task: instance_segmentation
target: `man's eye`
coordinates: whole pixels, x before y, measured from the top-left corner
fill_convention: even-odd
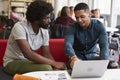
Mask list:
[[[81,18],[85,18],[85,16],[81,16]]]

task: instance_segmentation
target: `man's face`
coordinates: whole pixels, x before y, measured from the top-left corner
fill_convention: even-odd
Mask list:
[[[77,21],[81,27],[86,28],[89,26],[90,22],[90,16],[89,11],[87,12],[84,11],[86,10],[76,10],[75,12],[75,16]]]
[[[49,24],[50,24],[51,20],[50,19],[50,14],[46,15],[45,18],[44,16],[42,20],[40,20],[40,25],[39,23],[40,27],[41,27],[45,29],[47,29]]]

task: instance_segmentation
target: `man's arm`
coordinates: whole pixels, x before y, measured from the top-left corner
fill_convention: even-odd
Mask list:
[[[78,58],[75,54],[75,52],[73,48],[74,40],[74,30],[72,26],[68,26],[70,27],[68,28],[65,36],[65,52],[68,57],[70,61],[70,67],[73,68],[74,62],[78,60]]]
[[[65,39],[65,47],[64,45],[66,55],[70,58],[71,57],[75,55],[75,52],[73,48],[74,40],[74,28],[71,26],[69,26],[66,32]]]
[[[54,60],[54,59],[50,53],[49,46],[42,46],[41,49],[42,50],[42,54],[43,56],[52,60]]]
[[[19,39],[15,41],[16,41],[20,48],[24,56],[32,61],[36,62],[36,63],[49,64],[49,65],[52,65],[54,67],[58,69],[64,69],[65,67],[64,63],[61,62],[57,62],[51,59],[53,57],[50,57],[50,55],[46,57],[42,56],[42,55],[37,54],[33,51],[31,49],[28,43],[27,40],[24,39]],[[49,54],[45,52],[45,54]],[[42,52],[44,52],[43,49]],[[47,58],[47,57],[50,57],[50,58]],[[49,51],[49,49],[48,50]],[[47,48],[47,47],[46,47]],[[47,49],[46,49],[47,50]]]
[[[101,25],[100,30],[99,42],[100,50],[100,58],[103,59],[108,59],[109,57],[109,50],[108,39],[108,35],[104,26],[101,24],[100,27]]]

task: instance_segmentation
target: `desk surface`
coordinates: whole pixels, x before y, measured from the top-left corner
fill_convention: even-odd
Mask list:
[[[109,32],[113,33],[114,31],[118,31],[118,29],[116,28],[109,27],[105,27],[107,32]]]
[[[71,78],[67,71],[65,70],[66,71],[62,70],[64,71],[39,71],[31,72],[23,74],[24,75],[30,76],[34,77],[39,78],[42,80],[71,80]]]
[[[120,80],[120,69],[108,69],[104,74],[102,77],[98,78],[80,78],[68,79],[67,80]],[[36,72],[32,72],[24,74],[25,75],[26,75],[39,78],[41,74],[42,72],[42,74],[46,72],[48,72],[59,73],[60,72],[61,74],[61,71],[38,71]],[[67,73],[67,77],[69,78],[69,76]],[[60,79],[62,80],[66,80],[67,79]],[[43,79],[46,80],[48,79]],[[66,73],[66,72],[65,71],[65,73]]]
[[[102,77],[98,78],[85,78],[73,79],[71,80],[120,80],[120,69],[108,69],[104,74]]]

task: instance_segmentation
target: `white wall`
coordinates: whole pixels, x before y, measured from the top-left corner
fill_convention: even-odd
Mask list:
[[[67,6],[68,4],[68,0],[54,0],[54,6],[55,18],[58,16],[58,12],[62,9],[63,6]]]
[[[118,6],[120,1],[118,0],[112,0],[111,13],[111,27],[116,27],[117,25],[117,16],[119,9],[118,11]],[[120,10],[120,7],[119,8]]]
[[[101,12],[101,14],[110,14],[111,2],[111,0],[94,0],[94,5],[93,9],[99,8]]]
[[[0,15],[2,10],[3,10],[8,13],[9,7],[8,1],[0,1]]]

